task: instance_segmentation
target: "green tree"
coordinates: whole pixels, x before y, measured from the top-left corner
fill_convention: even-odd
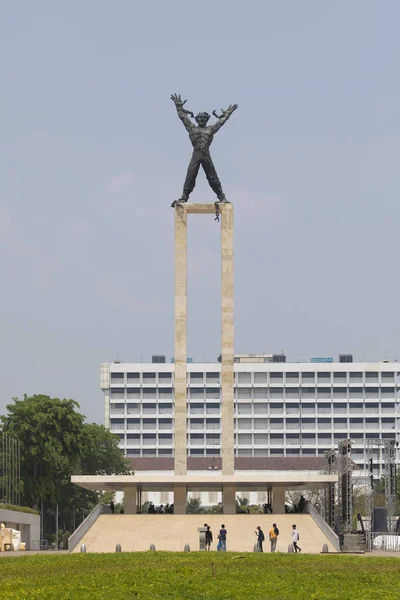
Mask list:
[[[98,475],[123,474],[129,474],[131,471],[128,460],[124,456],[119,446],[119,438],[103,426],[93,423],[84,423],[82,430],[82,442],[79,472],[83,474]]]
[[[187,506],[187,513],[192,514],[196,514],[204,512],[202,507],[201,504],[202,504],[200,499],[192,497],[188,499]]]
[[[36,395],[29,397],[25,395],[23,400],[13,398],[14,404],[7,405],[8,415],[1,417],[4,431],[8,433],[21,441],[21,477],[23,482],[22,499],[23,503],[37,510],[41,500],[53,503],[59,502],[60,496],[60,481],[68,480],[80,458],[82,443],[82,431],[84,418],[76,409],[80,407],[74,400],[53,398],[43,395]]]

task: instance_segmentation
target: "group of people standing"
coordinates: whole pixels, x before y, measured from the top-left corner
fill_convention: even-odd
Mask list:
[[[218,537],[217,551],[226,551],[227,531],[223,523],[219,532]],[[207,528],[205,534],[205,538],[206,550],[209,551],[211,550],[211,545],[213,541],[213,535],[211,529],[209,525],[205,524],[204,526]]]
[[[272,527],[269,532],[269,539],[271,548],[271,552],[275,552],[276,550],[279,533],[279,530],[276,523],[273,523]],[[295,524],[292,527],[292,540],[293,548],[295,553],[299,552],[300,554],[301,550],[298,544],[299,538],[299,533]],[[260,526],[257,526],[255,533],[257,537],[258,552],[263,552],[263,543],[265,540],[265,536]]]
[[[279,533],[280,533],[276,523],[273,523],[272,527],[269,532],[269,537],[271,552],[275,552],[276,550]],[[224,524],[222,524],[218,536],[217,551],[226,551],[227,531]],[[299,533],[295,524],[292,527],[292,540],[293,548],[295,553],[302,551],[298,544],[299,540]],[[265,535],[260,526],[257,526],[255,533],[257,537],[258,552],[263,552],[263,543],[265,540]],[[213,534],[209,525],[205,524],[206,529],[205,536],[205,542],[206,550],[210,552],[213,539]]]

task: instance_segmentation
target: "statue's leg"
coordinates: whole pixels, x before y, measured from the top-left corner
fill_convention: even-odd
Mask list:
[[[183,192],[181,198],[178,202],[187,202],[191,193],[195,186],[196,180],[201,163],[201,159],[197,157],[194,153],[189,164],[183,188]]]
[[[209,154],[202,158],[202,165],[208,181],[210,186],[217,196],[219,202],[227,202],[225,195],[223,192],[221,184],[217,174],[212,160]]]
[[[190,194],[193,190],[195,186],[196,180],[200,166],[201,162],[201,158],[199,158],[193,153],[191,160],[188,167],[183,189],[182,195],[180,199],[173,202],[171,206],[173,207],[177,204],[187,202]]]

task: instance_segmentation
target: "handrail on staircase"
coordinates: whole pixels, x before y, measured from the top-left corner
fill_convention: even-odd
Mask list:
[[[307,503],[304,508],[304,512],[310,514],[314,521],[331,543],[338,552],[340,551],[340,544],[338,535],[336,534],[311,503]]]
[[[110,506],[101,503],[96,506],[82,522],[72,534],[68,539],[68,551],[70,552],[74,549],[96,521],[100,515],[105,514],[111,514],[111,510]]]

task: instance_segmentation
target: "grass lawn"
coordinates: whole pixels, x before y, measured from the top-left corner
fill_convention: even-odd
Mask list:
[[[338,599],[343,600],[400,600],[400,560],[396,558],[376,558],[359,556],[274,554],[198,553],[177,553],[147,552],[142,553],[49,555],[41,555],[0,559],[0,596],[2,600],[28,598],[32,600],[65,599],[156,600],[160,599],[221,600],[311,599],[316,600]]]

